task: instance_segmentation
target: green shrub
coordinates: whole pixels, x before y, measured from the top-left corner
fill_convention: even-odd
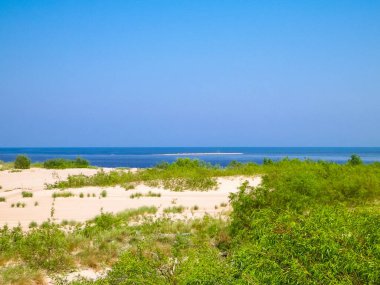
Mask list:
[[[55,192],[52,194],[52,198],[61,198],[59,197],[66,198],[76,196],[71,192],[67,191],[63,191],[61,192]]]
[[[17,202],[16,204],[12,204],[11,207],[17,206],[15,207],[19,208],[25,208],[26,206],[26,204],[22,202]]]
[[[140,198],[144,196],[143,195],[142,193],[134,193],[130,195],[130,199]]]
[[[88,168],[90,165],[88,161],[79,157],[74,160],[60,159],[51,159],[44,162],[43,167],[49,169],[57,169],[76,168]]]
[[[29,198],[33,197],[33,193],[32,192],[24,191],[22,193],[22,197],[25,198]]]
[[[348,164],[353,165],[351,166],[359,165],[363,164],[363,162],[360,156],[359,156],[355,154],[353,154],[352,156],[351,154],[351,158],[348,160]]]
[[[72,260],[68,252],[68,248],[69,244],[66,237],[66,234],[57,227],[59,226],[48,223],[39,229],[33,231],[27,235],[25,237],[20,244],[19,253],[22,259],[27,262],[32,267],[45,269],[50,271],[54,271],[65,268],[69,268],[73,265]]]
[[[5,202],[6,200],[6,198],[4,197],[0,197],[0,202]]]
[[[19,169],[29,169],[31,164],[31,161],[27,156],[23,155],[18,155],[14,163],[14,168]]]
[[[31,223],[30,221],[29,228],[36,228],[38,226],[37,222],[33,221]]]

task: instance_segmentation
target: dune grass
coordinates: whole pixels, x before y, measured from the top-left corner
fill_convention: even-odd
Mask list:
[[[259,166],[253,163],[242,164],[236,163],[232,163],[229,167],[224,168],[206,163],[202,161],[184,158],[177,160],[172,164],[164,163],[160,164],[152,168],[139,171],[134,173],[121,170],[115,170],[107,173],[101,170],[96,174],[92,176],[78,175],[70,175],[66,181],[59,181],[54,184],[47,185],[47,189],[61,188],[59,189],[72,188],[77,188],[87,186],[114,186],[119,185],[128,189],[132,189],[131,185],[136,182],[145,184],[151,186],[157,186],[176,191],[193,190],[204,191],[216,189],[217,185],[216,177],[222,176],[243,175],[250,175],[260,172]]]
[[[130,197],[132,199],[144,197],[161,197],[161,193],[158,193],[150,191],[149,192],[145,194],[138,192],[131,194]]]
[[[2,171],[9,170],[14,168],[14,162],[5,162],[0,160],[0,171]]]
[[[165,214],[174,213],[174,214],[179,213],[181,213],[186,209],[182,206],[172,206],[174,207],[169,207],[164,209],[163,211]]]

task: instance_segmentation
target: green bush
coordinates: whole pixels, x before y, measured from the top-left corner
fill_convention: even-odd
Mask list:
[[[68,191],[64,191],[60,192],[55,192],[52,194],[52,198],[66,198],[75,196],[72,192]]]
[[[49,169],[57,169],[76,168],[88,168],[90,165],[88,161],[79,157],[74,160],[58,159],[52,159],[48,160],[43,163],[43,167]]]
[[[361,158],[359,158],[361,157],[355,154],[353,154],[352,156],[351,154],[351,158],[348,160],[348,164],[355,166],[355,165],[359,165],[363,164],[363,162]]]
[[[22,193],[22,197],[25,198],[29,198],[33,197],[33,193],[32,192],[24,191]]]
[[[63,268],[67,268],[73,266],[72,260],[68,252],[68,247],[69,245],[65,233],[59,229],[57,225],[48,223],[38,229],[34,230],[25,237],[20,244],[19,251],[21,258],[27,262],[32,267],[45,269],[51,271],[55,271]]]
[[[19,169],[29,169],[31,164],[31,161],[27,156],[23,155],[18,155],[14,163],[14,168]]]

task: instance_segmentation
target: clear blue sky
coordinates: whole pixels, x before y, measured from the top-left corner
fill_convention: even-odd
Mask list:
[[[337,1],[247,1],[232,0],[228,1],[94,1],[12,1],[0,1],[0,146],[380,146],[380,0]]]

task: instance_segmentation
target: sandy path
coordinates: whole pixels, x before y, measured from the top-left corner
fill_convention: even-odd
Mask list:
[[[220,203],[228,203],[228,194],[236,191],[243,181],[248,180],[251,185],[257,185],[261,182],[259,177],[226,177],[217,179],[219,184],[218,190],[205,192],[195,191],[176,192],[160,188],[149,187],[144,185],[138,185],[135,189],[127,191],[120,187],[88,187],[66,190],[75,193],[75,197],[63,198],[55,198],[55,211],[54,218],[57,223],[66,220],[85,221],[99,214],[101,210],[114,213],[129,209],[134,209],[144,206],[155,206],[159,208],[159,216],[165,208],[175,206],[183,206],[187,208],[181,216],[190,217],[198,217],[208,213],[215,216],[227,208],[221,207]],[[93,175],[99,170],[94,169],[81,169],[49,170],[36,168],[19,172],[0,171],[0,197],[5,197],[7,202],[0,202],[0,226],[7,224],[12,227],[21,224],[22,228],[27,228],[30,222],[34,221],[40,224],[49,218],[54,199],[52,195],[56,190],[45,190],[45,183],[53,183],[59,180],[66,179],[69,174],[76,174]],[[145,194],[149,192],[160,193],[162,197],[144,197],[131,199],[130,194],[139,193]],[[21,192],[28,191],[33,193],[33,198],[23,198]],[[25,207],[10,207],[13,203],[15,206],[18,202],[25,203]],[[103,198],[100,194],[102,190],[107,190],[107,197]],[[196,205],[199,210],[189,210]],[[79,197],[80,193],[84,193],[84,198]],[[37,201],[38,205],[34,206]]]

